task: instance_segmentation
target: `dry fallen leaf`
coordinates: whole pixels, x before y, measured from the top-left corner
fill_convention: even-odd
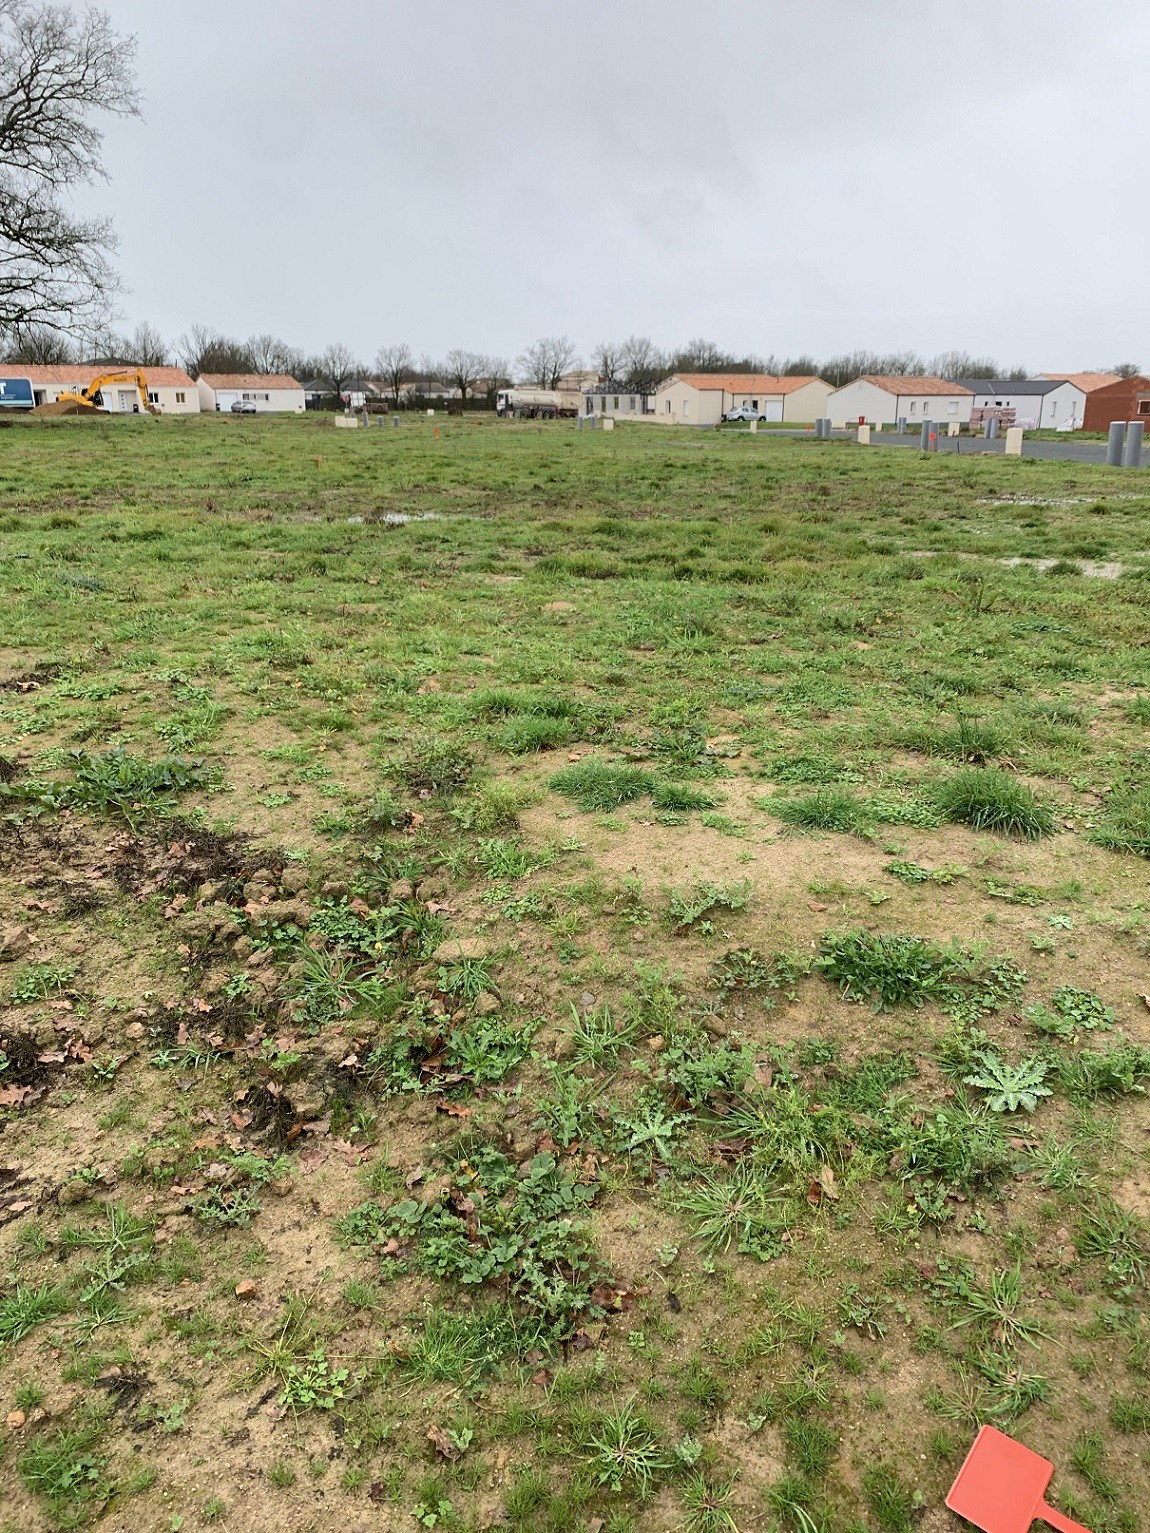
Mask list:
[[[461,1450],[445,1429],[436,1424],[432,1424],[428,1429],[426,1436],[433,1448],[436,1456],[452,1462],[457,1461],[461,1456]]]

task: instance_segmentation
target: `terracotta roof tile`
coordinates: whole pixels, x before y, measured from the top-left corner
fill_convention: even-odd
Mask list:
[[[1112,373],[1095,372],[1073,373],[1057,373],[1049,372],[1041,375],[1046,378],[1070,383],[1087,393],[1097,389],[1120,381],[1119,375]]]
[[[201,373],[200,377],[211,389],[287,390],[299,390],[302,386],[295,378],[288,375],[222,374],[209,374]]]
[[[953,381],[927,376],[897,375],[863,375],[859,381],[865,381],[887,392],[900,396],[963,396],[971,394],[971,390]]]
[[[709,391],[723,390],[730,393],[787,394],[813,382],[821,381],[813,375],[797,376],[785,376],[750,374],[701,374],[679,373],[667,382],[678,381],[700,390]]]
[[[28,378],[34,384],[87,386],[91,381],[102,375],[134,374],[135,367],[92,366],[88,364],[48,365],[28,365],[20,363],[0,363],[9,376]],[[193,381],[181,367],[147,367],[142,369],[149,387],[194,388]]]

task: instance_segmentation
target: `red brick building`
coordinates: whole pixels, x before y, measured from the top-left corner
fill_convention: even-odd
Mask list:
[[[1082,430],[1107,432],[1112,421],[1130,421],[1143,418],[1150,426],[1150,379],[1142,375],[1129,378],[1123,378],[1090,391],[1086,396]]]

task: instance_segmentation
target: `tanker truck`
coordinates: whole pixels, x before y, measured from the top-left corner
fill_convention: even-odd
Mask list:
[[[573,418],[579,415],[581,397],[578,393],[562,390],[553,390],[525,387],[516,387],[498,391],[496,398],[496,413],[503,418],[521,418],[550,419],[566,417]]]

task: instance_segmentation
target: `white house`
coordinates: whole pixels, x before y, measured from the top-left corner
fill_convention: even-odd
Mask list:
[[[830,392],[825,414],[833,423],[851,424],[865,422],[874,425],[892,425],[904,417],[912,426],[926,419],[941,424],[969,422],[974,398],[971,390],[956,382],[930,377],[865,375],[838,389]]]
[[[815,376],[784,376],[749,374],[683,374],[674,375],[664,381],[656,391],[654,419],[662,424],[715,425],[730,410],[740,406],[755,411],[768,420],[807,424],[826,415],[831,386]]]
[[[200,409],[205,412],[230,412],[234,402],[247,401],[254,405],[256,413],[303,413],[305,409],[304,387],[290,375],[225,374],[201,374],[196,380]]]
[[[103,410],[113,413],[133,413],[139,409],[139,396],[134,382],[135,366],[76,364],[52,365],[25,365],[9,364],[8,371],[15,377],[27,377],[32,386],[35,404],[54,403],[62,393],[83,391],[99,376],[113,375],[124,380],[106,384],[100,393]],[[183,369],[176,367],[147,367],[140,369],[144,374],[147,387],[148,402],[164,414],[199,413],[200,407],[195,384]]]
[[[973,379],[964,378],[957,381],[972,391],[973,399],[970,423],[976,427],[995,416],[1003,426],[1016,425],[1031,429],[1076,429],[1082,425],[1086,393],[1070,379],[1041,378],[1022,380],[985,378]]]

